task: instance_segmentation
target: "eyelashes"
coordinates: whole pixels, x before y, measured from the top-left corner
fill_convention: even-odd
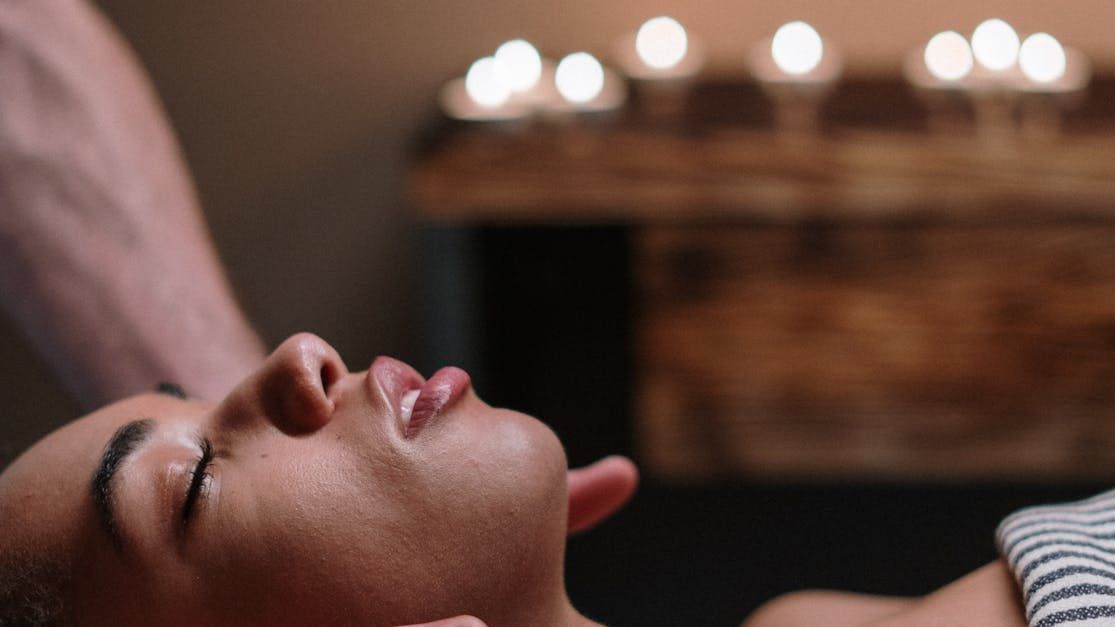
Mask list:
[[[169,382],[159,382],[154,390],[158,393],[178,398],[184,400],[188,399],[188,396],[182,387],[177,384]]]
[[[199,499],[204,497],[203,491],[207,490],[207,483],[211,478],[209,467],[213,459],[213,448],[211,442],[204,438],[200,442],[201,454],[194,468],[190,474],[190,481],[182,509],[181,520],[183,526],[188,525]]]

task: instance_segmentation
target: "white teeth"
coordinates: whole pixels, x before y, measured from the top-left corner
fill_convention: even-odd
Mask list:
[[[410,421],[415,403],[421,391],[420,389],[415,389],[408,392],[402,397],[400,405],[401,416],[404,427],[408,426]]]

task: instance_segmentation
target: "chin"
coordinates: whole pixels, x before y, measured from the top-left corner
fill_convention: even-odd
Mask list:
[[[473,423],[468,426],[474,436],[466,456],[457,467],[458,478],[469,478],[457,488],[468,491],[469,498],[458,501],[459,509],[452,526],[441,530],[453,534],[455,546],[470,553],[467,566],[452,586],[465,593],[472,608],[462,612],[509,617],[516,615],[516,608],[550,606],[557,597],[564,598],[562,574],[567,523],[566,457],[560,441],[546,425],[525,414],[486,407],[483,424]],[[458,424],[465,426],[468,416]]]

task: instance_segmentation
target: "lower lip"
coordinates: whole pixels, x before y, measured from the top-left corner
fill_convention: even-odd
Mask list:
[[[455,367],[447,367],[439,370],[423,385],[414,405],[410,420],[405,429],[405,437],[413,438],[426,426],[456,403],[467,391],[471,386],[471,379],[467,372]]]

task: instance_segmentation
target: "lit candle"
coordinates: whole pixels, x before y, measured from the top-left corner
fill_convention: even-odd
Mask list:
[[[816,131],[818,114],[821,103],[838,79],[842,70],[842,58],[831,42],[826,42],[812,26],[802,21],[793,21],[781,26],[772,37],[756,44],[750,53],[750,67],[752,74],[775,103],[778,127],[795,134],[810,134]]]
[[[925,66],[931,76],[943,85],[955,85],[970,74],[974,65],[973,53],[967,40],[961,35],[954,31],[946,31],[934,35],[927,44],[922,55]]]
[[[974,108],[977,131],[989,147],[1009,145],[1013,140],[1016,129],[1017,92],[1012,88],[1021,75],[1018,66],[1020,39],[1014,28],[1002,19],[992,18],[982,22],[973,30],[970,40],[975,66],[970,80],[965,82],[964,89]]]
[[[497,76],[495,69],[495,61],[493,57],[485,57],[475,61],[470,67],[465,78],[465,87],[467,93],[472,100],[482,107],[495,108],[507,102],[511,94],[511,90],[507,84]]]
[[[667,16],[660,16],[649,20],[640,27],[636,35],[635,44],[636,52],[639,58],[647,67],[657,71],[666,71],[678,66],[685,56],[688,49],[688,36],[683,26],[676,20]]]
[[[821,37],[812,26],[802,21],[794,21],[783,25],[777,30],[771,41],[770,48],[773,61],[781,71],[793,76],[802,76],[817,68],[823,57],[824,47]]]
[[[1062,46],[1056,38],[1046,32],[1030,34],[1021,44],[1018,63],[1022,74],[1013,86],[1020,92],[1022,130],[1029,138],[1046,139],[1054,137],[1059,133],[1063,112],[1081,103],[1090,78],[1090,65],[1086,57],[1080,51]]]
[[[1079,93],[1086,88],[1091,76],[1090,64],[1086,56],[1079,50],[1069,47],[1065,47],[1054,37],[1048,33],[1040,32],[1028,36],[1021,46],[1019,56],[1020,75],[1012,86],[1017,90],[1026,92],[1060,94]]]
[[[1067,63],[1065,50],[1055,38],[1047,33],[1037,33],[1031,35],[1022,43],[1019,53],[1019,63],[1024,76],[1035,83],[1048,85],[1053,83],[1065,75]]]
[[[751,49],[750,68],[756,79],[765,84],[784,84],[802,87],[827,87],[832,85],[842,72],[842,61],[835,47],[821,38],[818,32],[810,25],[800,20],[782,25],[772,38],[762,41]]]
[[[1006,22],[1001,19],[993,18],[980,23],[973,32],[971,39],[971,47],[976,61],[983,67],[993,72],[1002,72],[1013,67],[1017,61],[1020,47],[1019,38],[1015,30]]]
[[[554,72],[554,84],[564,103],[555,103],[548,108],[553,111],[606,111],[618,108],[625,101],[625,91],[621,79],[606,68],[591,54],[582,51],[572,53],[561,59]]]
[[[443,111],[450,117],[455,119],[475,121],[493,121],[517,119],[527,116],[531,108],[524,103],[512,99],[513,92],[507,81],[498,74],[495,57],[483,57],[472,64],[464,77],[450,81],[443,86],[439,95],[439,102]]]
[[[639,94],[637,104],[643,112],[659,118],[675,118],[684,108],[695,78],[704,64],[704,48],[700,41],[685,29],[680,22],[669,16],[659,16],[647,20],[634,32],[627,33],[616,42],[614,55],[618,68],[634,81],[634,86]]]
[[[533,45],[524,39],[514,39],[500,45],[493,56],[494,63],[493,68],[495,77],[513,93],[522,93],[527,92],[539,85],[543,67],[541,55]]]
[[[555,75],[555,83],[560,94],[568,101],[575,104],[584,104],[594,99],[602,92],[604,83],[604,72],[603,67],[595,57],[585,52],[577,52],[568,55],[561,60],[557,67]]]
[[[616,55],[618,66],[629,76],[640,81],[673,81],[691,77],[698,72],[703,64],[703,47],[699,41],[692,37],[676,19],[668,16],[659,16],[644,22],[634,34],[627,34],[618,41]]]
[[[928,123],[931,130],[945,134],[953,133],[969,125],[968,89],[971,82],[975,63],[971,47],[967,39],[957,31],[942,31],[931,37],[923,49],[913,50],[907,55],[904,67],[904,75],[928,110]]]

